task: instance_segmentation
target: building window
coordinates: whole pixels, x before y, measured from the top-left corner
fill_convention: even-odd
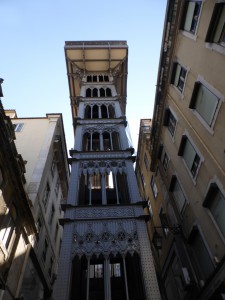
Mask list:
[[[42,227],[43,223],[42,225],[42,220],[40,214],[39,216],[36,223],[37,229],[37,238],[39,241],[39,237]]]
[[[89,275],[90,273],[89,277],[90,276],[89,278],[103,278],[103,264],[90,264],[90,271]]]
[[[185,134],[182,138],[180,146],[178,153],[178,155],[183,157],[183,159],[193,178],[196,178],[200,165],[200,157],[193,146]]]
[[[214,9],[212,17],[210,23],[206,38],[206,42],[212,43],[216,43],[221,45],[221,46],[225,47],[225,4],[224,2],[222,3],[216,3]]]
[[[13,219],[8,209],[7,208],[7,212],[3,217],[2,221],[0,224],[0,239],[6,249],[8,249],[10,244],[10,242],[12,238],[15,226],[14,223]]]
[[[55,232],[54,240],[56,241],[58,236],[59,226],[57,221]]]
[[[164,117],[164,121],[163,125],[168,127],[168,129],[172,137],[174,136],[176,127],[176,123],[177,123],[176,119],[173,114],[170,110],[170,109],[167,108],[165,111]]]
[[[183,92],[185,82],[187,73],[187,70],[179,64],[178,63],[174,63],[173,68],[172,78],[171,83],[178,88],[181,93]]]
[[[199,282],[201,279],[201,283],[204,285],[205,282],[213,272],[214,270],[214,266],[208,250],[206,245],[197,227],[196,228],[195,226],[190,235],[189,242],[190,243],[193,257],[195,263],[193,264],[195,268]]]
[[[169,158],[166,152],[164,152],[162,156],[162,162],[164,170],[166,171],[168,167]]]
[[[146,153],[144,155],[144,159],[145,167],[148,172],[149,169],[149,163]]]
[[[151,219],[153,216],[153,212],[151,204],[149,197],[147,200],[147,204],[150,217]]]
[[[42,256],[44,263],[46,260],[47,253],[48,247],[48,241],[45,239],[43,247]]]
[[[162,229],[164,236],[165,238],[168,235],[169,231],[169,226],[167,217],[163,210],[163,208],[160,209],[159,217]]]
[[[186,1],[184,9],[183,21],[181,25],[181,28],[184,30],[193,34],[196,34],[196,31],[199,19],[201,9],[201,5],[202,5],[201,1]]]
[[[203,206],[208,208],[210,211],[213,218],[219,229],[225,238],[225,198],[223,194],[221,192],[216,183],[212,183],[206,196]]]
[[[175,201],[176,206],[180,214],[182,214],[186,206],[187,201],[183,191],[180,184],[175,175],[173,175],[171,181],[170,185],[169,190],[172,194]]]
[[[220,99],[201,83],[200,82],[196,82],[189,107],[195,110],[207,124],[211,127],[213,123]]]
[[[46,208],[48,199],[50,194],[50,187],[48,182],[47,181],[46,187],[44,192],[43,203],[45,208]]]
[[[122,275],[121,268],[121,264],[119,263],[110,263],[110,277],[115,277],[113,278],[117,277],[121,277]]]
[[[143,174],[141,174],[141,178],[142,186],[143,190],[145,190],[146,182],[145,184],[145,179]]]
[[[18,124],[13,124],[14,130],[16,132],[20,132],[22,129],[24,125],[24,123],[16,123]]]
[[[158,194],[158,190],[156,184],[154,180],[154,178],[152,175],[151,179],[151,183],[150,181],[152,191],[154,198],[156,198]]]

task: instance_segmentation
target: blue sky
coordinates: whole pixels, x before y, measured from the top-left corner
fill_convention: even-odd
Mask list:
[[[73,134],[68,85],[64,52],[64,41],[97,40],[127,40],[129,48],[128,69],[127,116],[135,149],[137,145],[140,118],[151,118],[153,114],[154,99],[164,19],[167,0],[122,0],[107,1],[99,0],[92,1],[60,0],[0,0],[0,6],[1,16],[0,21],[1,35],[0,58],[0,77],[4,79],[3,88],[4,97],[2,101],[5,109],[16,109],[18,117],[43,117],[48,113],[62,113],[63,117],[68,149],[73,148]]]

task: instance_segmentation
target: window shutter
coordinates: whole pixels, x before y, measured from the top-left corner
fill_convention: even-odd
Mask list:
[[[193,163],[195,158],[196,152],[194,148],[191,143],[190,143],[188,139],[187,138],[185,145],[183,153],[183,157],[189,169],[191,170]]]
[[[175,64],[178,65],[176,67],[176,71],[174,79],[174,85],[177,86],[178,86],[179,78],[180,78],[181,66],[179,64]]]
[[[161,159],[163,148],[163,144],[160,144],[158,149],[158,153],[157,158],[160,159]]]
[[[171,78],[170,83],[173,84],[174,84],[175,80],[176,72],[178,63],[176,62],[174,62],[173,65],[171,76]]]
[[[216,26],[218,23],[220,15],[220,5],[221,5],[220,3],[216,3],[214,9],[211,20],[210,19],[210,24],[208,29],[205,41],[208,42],[213,42],[213,38],[215,33]]]
[[[217,24],[217,25],[214,36],[213,40],[215,43],[219,43],[220,42],[220,38],[224,27],[225,21],[225,4],[220,5],[222,6],[222,7],[218,23]]]
[[[169,192],[172,192],[174,189],[175,184],[177,180],[177,179],[176,175],[172,175],[171,180],[169,187]]]
[[[189,106],[189,108],[194,109],[195,107],[196,100],[198,93],[198,92],[200,88],[201,84],[200,82],[195,82],[195,83],[191,99]]]
[[[179,148],[178,152],[178,156],[182,156],[184,151],[185,143],[186,145],[187,136],[185,135],[183,135],[181,139],[180,147]]]
[[[170,112],[169,108],[166,108],[164,114],[163,126],[168,126],[169,120]]]
[[[202,84],[198,91],[197,97],[195,105],[195,108],[205,121],[210,125],[211,125],[218,103],[218,98],[209,90],[204,86]]]
[[[184,29],[187,31],[190,31],[191,29],[192,22],[195,8],[196,3],[194,2],[189,2],[188,5],[185,21],[184,25]]]
[[[211,183],[208,191],[207,194],[203,203],[203,207],[208,207],[208,206],[210,202],[210,199],[211,201],[218,190],[218,187],[216,183]]]

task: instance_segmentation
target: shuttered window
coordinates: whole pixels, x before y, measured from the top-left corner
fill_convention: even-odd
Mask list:
[[[201,83],[197,82],[195,85],[194,91],[192,97],[189,107],[196,110],[198,113],[209,126],[213,126],[212,125],[214,118],[219,102],[219,98],[203,85]]]

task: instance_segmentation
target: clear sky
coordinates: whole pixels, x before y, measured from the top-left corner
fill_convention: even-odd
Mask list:
[[[139,127],[139,119],[144,118],[151,118],[153,114],[154,99],[163,28],[164,18],[167,0],[116,0],[112,1],[94,0],[79,1],[74,0],[0,0],[0,9],[1,13],[0,24],[1,31],[0,48],[0,78],[4,78],[3,89],[4,97],[2,101],[5,109],[16,109],[18,117],[43,117],[48,113],[62,113],[63,117],[68,149],[73,148],[73,134],[68,85],[64,52],[64,41],[93,40],[126,40],[129,46],[128,65],[127,116],[135,149],[137,148],[137,143]]]

